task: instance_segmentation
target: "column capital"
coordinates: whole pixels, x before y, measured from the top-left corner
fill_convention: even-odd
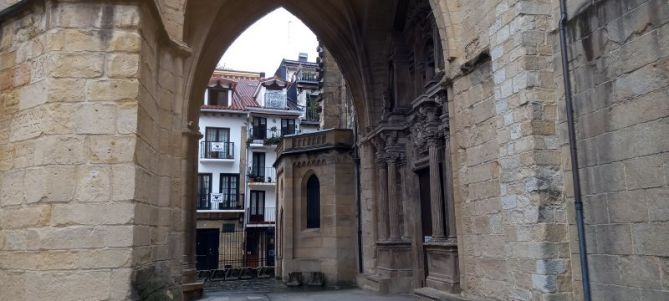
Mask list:
[[[440,131],[436,131],[433,133],[431,133],[431,135],[427,137],[427,143],[428,147],[439,147],[440,143],[441,144],[443,136],[441,135]]]
[[[377,164],[378,165],[383,166],[387,164],[388,157],[386,152],[382,150],[383,151],[377,151],[375,155],[375,161]]]
[[[394,151],[387,152],[386,158],[386,162],[389,164],[402,165],[404,164],[406,160],[406,156],[404,152],[405,151],[396,150],[392,150]]]

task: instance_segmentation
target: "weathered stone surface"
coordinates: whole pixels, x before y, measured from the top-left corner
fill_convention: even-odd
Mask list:
[[[137,99],[139,90],[139,84],[137,80],[130,79],[126,80],[114,79],[116,80],[111,80],[89,81],[87,85],[87,90],[86,95],[88,100],[95,101],[118,101],[133,100]],[[121,74],[126,74],[127,75],[137,71],[112,69],[112,72],[111,76],[115,76]],[[114,66],[112,62],[109,68],[126,68],[122,66]],[[135,62],[134,68],[138,67],[138,62]]]
[[[30,4],[30,9],[2,20],[0,39],[0,266],[0,300],[45,299],[123,300],[130,297],[130,276],[141,264],[153,267],[161,260],[167,267],[158,274],[176,276],[182,271],[184,242],[192,189],[185,179],[195,155],[185,133],[196,114],[199,92],[192,92],[210,72],[208,64],[238,34],[228,30],[249,22],[258,9],[241,3],[234,15],[213,3],[157,0],[157,15],[137,2],[63,1]],[[442,111],[449,111],[448,119],[440,120],[440,132],[450,127],[452,175],[462,285],[465,295],[491,299],[542,300],[580,299],[576,242],[568,238],[573,214],[569,161],[556,25],[558,20],[556,3],[532,1],[490,3],[441,1],[426,2],[426,15],[433,15],[443,51],[440,69],[445,76],[448,101],[439,104]],[[594,300],[663,300],[667,295],[666,275],[669,167],[668,104],[669,9],[665,0],[633,1],[570,1],[568,22],[581,165],[583,177]],[[318,31],[332,33],[320,37],[338,59],[354,99],[359,138],[366,138],[384,117],[386,91],[397,91],[395,106],[411,111],[412,91],[423,94],[424,44],[411,54],[413,70],[398,58],[409,59],[386,41],[393,26],[378,20],[396,20],[384,1],[370,1],[364,12],[358,3],[330,3],[326,11],[310,2],[287,0],[286,5],[304,12],[301,16]],[[365,272],[377,273],[376,210],[373,155],[363,154],[361,164]],[[406,205],[401,214],[402,238],[412,241],[416,255],[423,245],[415,208],[419,208],[414,169],[402,175],[412,185],[399,186]],[[397,59],[397,72],[395,89],[387,88],[388,62]],[[415,275],[424,275],[421,254],[416,256]],[[324,226],[337,224],[337,215],[324,216]],[[322,262],[323,269],[336,274],[337,264]],[[307,240],[303,243],[330,246],[332,241]],[[61,251],[41,250],[36,241]],[[332,255],[342,250],[331,248],[319,254]],[[185,35],[192,50],[180,45]],[[354,232],[347,224],[335,229]],[[416,163],[408,151],[407,165]],[[262,3],[257,6],[271,8],[274,3]],[[363,31],[366,39],[353,40]],[[353,205],[341,212],[351,215]],[[159,191],[171,185],[169,194]],[[423,283],[419,276],[410,283]]]
[[[84,104],[75,112],[74,120],[75,128],[78,134],[116,134],[116,106],[109,104]]]
[[[56,78],[93,78],[100,77],[104,71],[104,54],[91,54],[81,53],[79,54],[64,54],[54,55],[50,57],[50,63],[51,67],[49,75]]]
[[[54,296],[67,300],[74,300],[78,299],[87,300],[107,300],[110,296],[110,289],[109,285],[110,275],[110,271],[78,271],[76,272],[26,272],[26,278],[31,280],[34,284],[27,286],[25,294],[27,300],[33,300],[48,299]]]

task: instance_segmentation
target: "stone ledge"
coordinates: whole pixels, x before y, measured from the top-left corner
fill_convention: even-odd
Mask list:
[[[436,241],[426,242],[422,244],[427,247],[440,248],[448,248],[457,247],[457,241],[453,240],[445,240],[441,241]]]
[[[411,246],[411,242],[409,241],[377,241],[376,244],[380,246]]]
[[[415,289],[414,294],[419,297],[419,300],[429,300],[450,301],[475,301],[458,295],[443,292],[433,288],[424,287],[424,288]]]

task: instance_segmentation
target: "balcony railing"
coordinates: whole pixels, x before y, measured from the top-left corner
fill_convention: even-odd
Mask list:
[[[200,157],[203,159],[234,159],[234,142],[224,142],[202,141],[200,148]]]
[[[244,210],[244,205],[242,199],[237,194],[215,193],[201,195],[198,197],[197,210]]]
[[[263,207],[260,211],[256,210],[259,208],[246,208],[246,215],[245,213],[247,224],[254,225],[269,225],[274,224],[276,220],[275,207]]]
[[[305,121],[310,122],[320,122],[320,108],[316,106],[309,106],[305,108]]]
[[[248,170],[249,183],[265,183],[276,184],[276,170],[272,167],[258,168],[253,166]]]
[[[299,75],[298,80],[298,81],[315,82],[319,81],[318,80],[318,73],[314,72],[303,72]]]

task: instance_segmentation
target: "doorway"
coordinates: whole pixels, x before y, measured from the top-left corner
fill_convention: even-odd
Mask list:
[[[219,247],[219,241],[220,233],[219,229],[197,229],[196,236],[196,266],[197,270],[213,270],[218,269]]]

